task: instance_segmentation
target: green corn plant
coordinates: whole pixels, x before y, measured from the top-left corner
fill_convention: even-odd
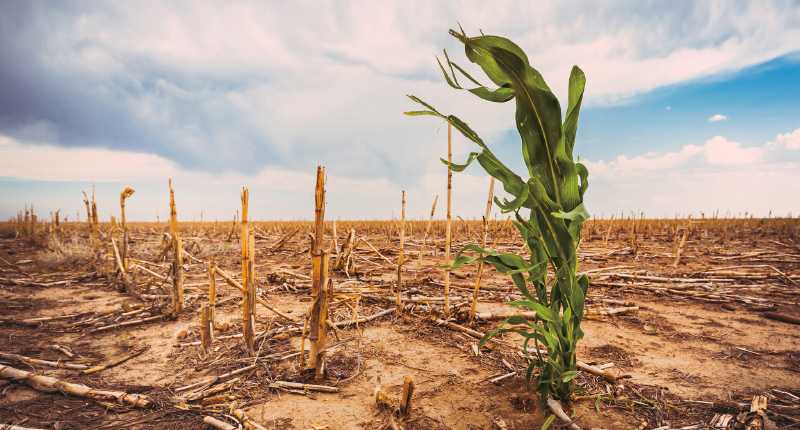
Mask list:
[[[438,61],[446,81],[453,88],[462,89],[455,71],[477,86],[466,90],[483,99],[499,103],[516,100],[515,123],[521,138],[522,156],[527,167],[527,181],[505,166],[467,124],[453,115],[444,115],[415,96],[408,96],[427,110],[404,112],[408,115],[431,115],[445,120],[482,149],[471,153],[464,164],[444,163],[453,171],[460,172],[476,159],[486,172],[501,182],[505,191],[514,198],[494,201],[504,213],[514,212],[516,227],[530,252],[529,262],[517,254],[501,254],[469,244],[459,252],[450,268],[454,269],[468,262],[479,261],[491,264],[500,272],[508,274],[525,299],[508,304],[534,310],[537,316],[530,321],[518,315],[507,319],[495,330],[490,331],[480,340],[480,347],[498,333],[515,332],[524,339],[523,349],[531,360],[526,375],[529,389],[539,392],[543,411],[549,396],[564,400],[580,389],[572,381],[576,376],[576,344],[585,335],[580,328],[589,281],[586,275],[577,276],[577,254],[583,222],[590,217],[582,201],[588,185],[588,169],[579,162],[573,161],[573,151],[585,82],[584,73],[576,66],[572,69],[569,81],[568,106],[563,124],[560,104],[539,73],[531,67],[525,53],[510,40],[495,36],[467,37],[462,28],[461,34],[451,29],[449,33],[464,44],[467,58],[479,66],[497,88],[491,89],[481,84],[445,55],[445,63],[450,72]],[[531,379],[535,368],[541,369],[531,385]],[[467,255],[466,250],[482,255],[477,258]],[[539,345],[546,347],[546,358]],[[553,272],[548,281],[548,270]]]

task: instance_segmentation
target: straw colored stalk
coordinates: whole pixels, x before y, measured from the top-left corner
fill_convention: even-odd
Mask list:
[[[213,326],[210,321],[211,307],[209,304],[205,304],[201,309],[201,344],[204,350],[208,351],[210,347],[213,340]]]
[[[183,305],[184,297],[184,292],[182,274],[182,246],[178,228],[177,213],[171,179],[169,179],[170,199],[170,227],[172,238],[172,249],[173,253],[172,270],[173,275],[172,302],[174,314],[175,316],[179,315]]]
[[[38,390],[48,392],[55,392],[59,391],[65,394],[105,401],[115,401],[121,404],[142,408],[147,408],[152,406],[152,402],[147,396],[139,394],[128,394],[124,392],[118,391],[97,390],[84,385],[67,382],[53,377],[41,375],[7,366],[0,365],[0,377],[7,378],[16,381],[23,381],[32,387]]]
[[[495,178],[491,176],[490,188],[487,203],[485,215],[483,219],[481,248],[485,249],[486,245],[488,230],[488,221],[490,216],[492,204],[493,193],[495,182]],[[473,324],[477,305],[479,292],[481,284],[484,265],[484,262],[478,262],[478,266],[475,286],[473,294],[473,299],[468,319],[470,325]],[[485,257],[482,253],[480,256]]]
[[[673,268],[677,269],[684,246],[685,246],[686,240],[690,230],[692,221],[689,215],[689,221],[688,225],[684,229],[684,233],[681,240],[679,246],[678,244],[675,253],[676,257],[673,266]],[[677,235],[675,244],[677,244]]]
[[[108,260],[112,258],[111,244],[111,240],[116,234],[117,227],[116,226],[116,219],[111,215],[110,220],[111,227],[107,236],[106,237],[106,249],[105,268],[106,280],[109,286],[112,286],[111,267],[114,264]]]
[[[87,213],[87,224],[90,241],[90,245],[94,251],[95,241],[94,239],[92,221],[93,221],[91,209],[89,200],[87,195],[85,191],[83,191],[84,198],[84,202],[86,207]]]
[[[342,269],[349,278],[351,272],[355,271],[355,265],[353,260],[354,254],[354,250],[356,243],[355,229],[351,228],[345,241],[342,245],[332,265],[331,269],[335,270]]]
[[[255,303],[255,294],[253,282],[253,264],[254,242],[254,233],[249,232],[248,214],[249,190],[244,187],[241,196],[242,203],[241,232],[242,266],[242,286],[243,300],[242,304],[243,320],[243,333],[246,347],[249,352],[254,352],[254,335]]]
[[[125,200],[134,194],[135,189],[127,186],[120,194],[121,216],[121,224],[123,236],[122,239],[122,246],[120,250],[123,264],[125,271],[129,270],[128,263],[128,251],[129,233],[127,227],[125,212]]]
[[[216,267],[214,267],[215,273],[222,277],[229,285],[237,289],[241,292],[245,292],[243,286],[236,281],[223,271]],[[275,313],[288,321],[293,321],[292,318],[285,313],[271,306],[267,303],[261,298],[256,295],[255,298],[256,302],[260,304],[269,310]]]
[[[93,258],[96,275],[99,277],[101,272],[100,265],[100,246],[97,207],[95,199],[95,188],[93,184],[91,207],[92,231],[91,233],[94,239],[92,243],[93,251]]]
[[[449,266],[451,263],[450,246],[451,248],[451,205],[452,183],[452,172],[448,166],[447,183],[447,199],[446,222],[445,265]],[[449,319],[450,315],[450,296],[449,292],[450,280],[450,269],[445,269],[445,319]],[[451,142],[452,132],[452,126],[448,121],[448,163],[452,163],[452,146]]]
[[[397,276],[397,297],[396,304],[398,315],[402,310],[402,300],[401,296],[402,288],[402,270],[404,254],[405,226],[405,207],[406,203],[404,190],[402,193],[402,205],[400,233],[400,246],[398,259]]]
[[[126,270],[124,266],[123,259],[121,256],[120,245],[114,237],[111,237],[111,245],[113,253],[113,259],[116,264],[117,270],[122,278],[124,287],[126,291],[132,291],[132,286],[131,288],[132,283]]]
[[[213,338],[213,329],[215,322],[215,313],[216,291],[216,266],[215,262],[211,261],[209,263],[208,276],[209,274],[209,303],[210,307],[209,322],[212,328],[212,340]]]
[[[327,274],[330,251],[324,253],[322,245],[324,237],[324,225],[325,191],[324,187],[325,177],[324,168],[318,165],[315,192],[315,232],[311,246],[312,268],[312,285],[311,289],[312,305],[309,321],[309,333],[310,349],[309,366],[317,370],[318,377],[324,373],[324,348],[327,338],[328,298],[326,292]]]
[[[420,270],[427,239],[432,223],[437,201],[438,201],[438,195],[436,195],[435,199],[432,206],[430,217],[425,229],[423,237],[423,242],[420,248],[419,252],[419,256],[417,262],[417,269],[416,267],[415,279],[418,275]]]

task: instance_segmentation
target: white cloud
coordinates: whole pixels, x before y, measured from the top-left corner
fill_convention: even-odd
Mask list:
[[[755,164],[763,161],[764,152],[764,148],[742,148],[740,144],[736,142],[731,142],[720,136],[716,136],[706,142],[703,151],[707,162],[711,165],[734,165]]]
[[[720,114],[716,114],[709,118],[708,117],[708,122],[714,122],[727,120],[728,118],[727,116]]]
[[[177,165],[171,161],[156,155],[126,151],[114,151],[102,148],[66,148],[43,144],[24,144],[5,136],[0,135],[0,176],[34,180],[59,181],[120,182],[142,180],[163,176],[168,172],[177,171]]]
[[[793,161],[800,161],[800,151],[791,154],[787,157],[775,157],[776,151],[795,150],[800,148],[800,128],[790,133],[778,135],[776,142],[769,142],[760,147],[743,147],[740,143],[728,140],[721,136],[715,136],[707,141],[701,146],[690,144],[684,145],[680,151],[676,152],[659,153],[651,151],[644,155],[631,158],[621,155],[612,161],[608,162],[602,160],[596,161],[586,160],[582,163],[588,166],[593,177],[615,178],[641,174],[648,171],[653,171],[688,168],[705,168],[709,169],[715,166],[729,166],[752,165]]]
[[[777,148],[784,147],[791,150],[795,150],[800,149],[800,128],[790,133],[780,134],[777,137],[775,142],[771,142],[766,145],[769,147],[773,147]]]
[[[718,135],[710,139],[702,146],[684,145],[679,152],[653,153],[631,158],[620,156],[612,161],[583,161],[589,170],[590,190],[587,194],[587,204],[592,213],[608,215],[623,208],[627,210],[646,210],[647,215],[654,216],[695,213],[732,210],[734,214],[747,212],[764,215],[771,210],[780,215],[800,212],[797,199],[786,198],[800,194],[800,128],[790,133],[779,134],[774,142],[769,142],[759,147],[745,147]]]
[[[120,190],[129,185],[138,190],[126,208],[130,219],[153,220],[157,213],[165,214],[168,195],[166,191],[168,179],[172,178],[179,207],[179,217],[185,220],[198,219],[202,211],[207,219],[225,219],[232,216],[239,207],[238,196],[243,186],[250,188],[251,212],[254,219],[275,219],[310,218],[313,214],[315,170],[298,171],[277,167],[266,167],[254,174],[232,173],[214,173],[184,169],[167,159],[156,155],[98,148],[64,148],[48,145],[24,143],[0,134],[0,176],[19,181],[36,181],[45,189],[54,189],[58,183],[68,184],[70,194],[49,195],[46,201],[36,200],[40,213],[82,206],[80,190],[89,190],[93,184],[99,184],[98,204],[103,214],[117,212]],[[400,214],[400,191],[406,190],[408,218],[425,219],[435,196],[439,195],[437,218],[444,217],[446,185],[446,167],[437,159],[426,166],[428,171],[415,186],[402,187],[387,177],[354,178],[341,175],[334,165],[326,170],[327,216],[331,219],[389,219],[393,213]],[[485,200],[489,182],[489,176],[458,173],[453,178],[453,216],[468,218],[479,216],[486,209],[480,202]],[[7,202],[8,196],[0,196],[0,206],[9,205],[9,213],[20,208],[34,196],[24,196],[18,201]]]

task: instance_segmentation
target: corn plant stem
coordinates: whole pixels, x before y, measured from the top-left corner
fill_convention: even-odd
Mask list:
[[[578,425],[574,423],[564,411],[561,405],[561,403],[548,396],[546,401],[548,406],[558,418],[566,424],[568,429],[575,430],[579,430],[581,429]]]
[[[8,261],[1,257],[0,258],[0,262],[2,262],[6,264],[19,273],[30,278],[33,278],[33,276],[25,272],[16,265]]]
[[[97,209],[95,198],[95,187],[93,184],[92,191],[92,199],[91,203],[92,211],[91,219],[93,243],[92,241],[93,257],[93,262],[95,270],[95,274],[99,277],[101,275],[100,254],[100,246]]]
[[[162,281],[167,281],[167,276],[164,276],[150,270],[139,264],[134,264],[131,268],[137,268],[154,277]]]
[[[244,291],[244,287],[230,276],[217,267],[215,267],[216,273],[220,275],[229,285],[237,289],[242,292]],[[273,312],[287,320],[292,321],[294,320],[291,317],[284,313],[278,310],[271,306],[267,303],[260,297],[256,296],[255,298],[256,302],[260,304],[269,310]]]
[[[90,241],[90,245],[93,252],[92,259],[92,263],[93,267],[97,272],[97,262],[94,258],[95,242],[95,238],[93,232],[93,220],[90,203],[89,199],[85,191],[83,192],[84,198],[84,202],[86,207],[87,213],[87,224]]]
[[[175,316],[179,315],[183,306],[183,283],[181,242],[178,229],[177,212],[171,180],[169,178],[170,200],[170,229],[172,237],[172,250],[173,254],[172,271],[173,278],[171,295],[173,311]]]
[[[255,254],[255,239],[254,234],[251,230],[247,237],[247,283],[248,281],[247,307],[249,314],[250,327],[249,336],[253,338],[252,342],[254,347],[255,327],[256,305],[257,292],[255,282],[254,258]],[[251,342],[248,338],[247,342],[249,347]]]
[[[418,277],[420,270],[427,239],[432,223],[437,201],[438,201],[438,195],[436,195],[435,199],[432,206],[430,217],[425,229],[423,237],[423,242],[420,248],[419,253],[419,257],[417,261],[417,267],[416,269],[415,278]]]
[[[278,381],[270,383],[269,388],[288,388],[301,389],[311,391],[317,391],[322,392],[335,393],[339,392],[339,388],[337,387],[320,385],[306,384],[294,382]]]
[[[270,251],[275,252],[279,250],[292,238],[299,232],[301,228],[297,226],[297,228],[293,230],[293,231],[286,235],[281,239],[274,245],[269,249]]]
[[[209,277],[209,301],[210,309],[208,317],[210,328],[210,333],[212,342],[213,340],[213,335],[215,320],[216,289],[216,277],[215,264],[213,261],[209,263],[208,275]]]
[[[363,237],[360,237],[357,243],[358,244],[362,242],[366,244],[369,248],[384,260],[390,264],[394,267],[397,267],[397,265],[382,254],[372,245]]]
[[[137,320],[128,321],[121,323],[111,325],[97,328],[91,330],[87,333],[93,333],[101,331],[109,330],[115,328],[124,327],[138,324],[158,320],[164,318],[164,314]]]
[[[251,306],[251,297],[255,297],[251,290],[252,286],[252,260],[249,254],[250,246],[250,235],[248,221],[249,189],[243,188],[241,195],[242,208],[241,225],[241,240],[240,238],[241,250],[242,293],[243,295],[242,306],[243,332],[246,349],[252,354],[254,351],[254,315]]]
[[[207,304],[202,306],[201,311],[200,323],[201,329],[201,345],[206,352],[210,348],[212,340],[212,331],[210,328],[211,324],[209,322],[210,305]]]
[[[72,383],[52,377],[41,375],[7,366],[0,365],[0,377],[7,378],[17,381],[23,381],[34,388],[38,390],[50,392],[58,391],[72,395],[99,400],[114,400],[124,405],[128,405],[141,408],[147,408],[152,406],[152,401],[147,396],[139,394],[128,394],[124,392],[117,391],[97,390],[84,385]]]
[[[81,373],[85,375],[93,373],[104,370],[108,368],[116,366],[122,363],[143,353],[147,348],[143,348],[129,354],[129,355],[118,358],[106,364],[97,366],[87,369]]]
[[[234,378],[216,387],[194,392],[189,394],[185,397],[187,401],[195,401],[223,391],[231,387],[241,379],[239,378]]]
[[[117,243],[115,238],[112,237],[111,240],[114,253],[114,259],[118,268],[123,279],[123,284],[125,285],[126,291],[129,290],[129,283],[127,273],[124,267],[124,265],[119,248],[119,244]]]
[[[448,165],[447,180],[447,199],[446,224],[445,265],[449,266],[451,262],[450,248],[451,244],[451,205],[452,183],[452,172]],[[445,319],[449,319],[450,315],[449,289],[450,279],[450,269],[445,269],[445,290],[444,294],[446,298],[445,301]],[[448,122],[448,162],[452,164],[452,126],[450,122]]]
[[[312,304],[308,322],[309,326],[308,338],[310,342],[309,367],[313,368],[318,371],[324,366],[324,357],[321,349],[325,346],[327,333],[327,313],[328,299],[326,295],[327,270],[323,248],[324,233],[325,229],[324,225],[325,191],[324,187],[325,179],[325,168],[318,165],[315,190],[315,229],[311,247],[312,269],[312,284],[311,288]]]
[[[402,299],[401,295],[402,287],[402,269],[404,253],[405,229],[405,206],[406,202],[405,197],[405,192],[402,190],[402,209],[400,233],[400,241],[397,272],[397,300],[396,304],[398,313],[402,312]]]
[[[483,219],[482,228],[482,235],[481,248],[485,249],[486,245],[488,230],[488,220],[491,212],[493,193],[495,182],[495,178],[491,177],[489,194],[487,202],[486,213]],[[468,318],[469,325],[473,325],[477,305],[479,292],[481,285],[483,270],[483,262],[478,262],[478,266],[472,304]],[[484,258],[484,253],[479,256]]]
[[[211,416],[204,416],[203,421],[206,424],[217,429],[222,430],[236,430],[239,428]]]
[[[75,370],[85,370],[89,368],[89,366],[81,364],[76,364],[60,362],[56,362],[37,359],[32,358],[16,354],[0,352],[0,358],[7,360],[13,360],[30,364],[57,368],[61,368]]]
[[[176,388],[174,391],[178,393],[185,391],[193,390],[197,389],[201,387],[208,386],[212,385],[218,381],[224,379],[255,369],[256,365],[255,364],[220,375],[209,378],[187,386]]]

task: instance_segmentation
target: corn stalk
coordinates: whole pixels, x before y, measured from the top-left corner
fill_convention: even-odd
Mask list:
[[[169,179],[170,199],[170,228],[172,239],[170,245],[172,249],[173,258],[172,263],[172,288],[171,292],[172,306],[173,313],[176,318],[179,315],[182,309],[184,298],[182,249],[182,245],[178,228],[177,212],[171,179]]]
[[[447,82],[452,88],[463,89],[458,82],[455,71],[478,86],[467,91],[485,100],[496,102],[516,101],[515,123],[521,138],[523,159],[527,167],[527,181],[505,166],[467,124],[455,116],[442,114],[415,96],[408,96],[427,110],[406,112],[407,115],[431,115],[444,119],[457,130],[480,147],[483,151],[471,153],[464,165],[442,160],[451,171],[461,172],[475,159],[493,177],[502,183],[504,191],[513,197],[512,201],[493,199],[503,213],[514,212],[516,226],[531,255],[529,262],[515,254],[500,254],[472,244],[465,246],[457,255],[450,269],[475,261],[492,264],[499,272],[508,274],[525,299],[508,304],[536,311],[535,317],[530,320],[518,315],[507,319],[498,329],[489,332],[480,341],[481,346],[498,333],[514,332],[525,338],[524,349],[532,360],[526,375],[529,385],[535,367],[540,369],[533,387],[540,394],[543,411],[551,395],[565,401],[578,389],[571,384],[577,373],[576,344],[585,335],[579,327],[584,315],[584,302],[589,282],[585,275],[577,276],[577,252],[583,222],[590,217],[583,204],[583,197],[588,185],[586,167],[572,160],[579,113],[586,77],[576,65],[572,70],[569,82],[569,97],[566,118],[562,124],[560,105],[540,74],[530,66],[527,56],[517,45],[505,38],[494,36],[468,37],[451,29],[450,34],[464,44],[467,58],[480,67],[498,88],[492,89],[485,87],[449,59],[445,50],[445,61],[450,73],[438,62]],[[547,282],[548,266],[553,270],[553,283]],[[539,343],[546,347],[549,359],[539,352]],[[478,257],[467,256],[466,251],[478,253]],[[503,328],[506,324],[525,327]]]

